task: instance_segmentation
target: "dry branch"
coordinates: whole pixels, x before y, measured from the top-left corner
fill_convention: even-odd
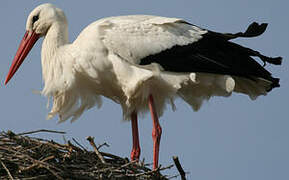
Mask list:
[[[0,160],[0,162],[2,166],[5,170],[7,173],[10,180],[14,180],[14,179],[10,172],[3,162]]]
[[[181,176],[181,178],[182,180],[186,180],[185,172],[182,167],[177,156],[173,156],[173,160]]]
[[[87,139],[93,148],[96,154],[99,158],[103,164],[107,164],[106,163],[103,157],[100,152],[99,152],[97,147],[96,146],[94,142],[94,137],[89,136],[88,138],[87,136]]]

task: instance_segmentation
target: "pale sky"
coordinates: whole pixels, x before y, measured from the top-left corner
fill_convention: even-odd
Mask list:
[[[63,10],[66,14],[69,24],[70,41],[74,40],[83,28],[92,22],[102,17],[133,14],[147,14],[182,18],[191,23],[211,30],[223,32],[235,32],[244,31],[248,25],[254,21],[270,23],[267,30],[262,36],[251,39],[241,39],[236,42],[259,51],[269,56],[282,56],[284,60],[282,67],[267,65],[273,75],[280,78],[281,87],[275,89],[266,96],[262,96],[253,102],[245,95],[235,94],[228,98],[216,97],[205,103],[199,112],[193,112],[191,108],[181,100],[177,100],[177,111],[167,110],[160,120],[163,131],[160,152],[160,164],[166,166],[173,163],[172,156],[178,156],[185,171],[189,172],[188,179],[207,180],[256,180],[289,179],[289,106],[289,62],[289,22],[288,1],[282,0],[244,0],[240,1],[232,0],[221,0],[217,1],[199,0],[157,1],[153,0],[139,1],[128,0],[116,1],[109,0],[103,1],[74,1],[64,0],[60,1],[50,1]],[[86,147],[90,148],[84,137],[94,135],[96,143],[108,142],[111,146],[102,150],[125,157],[130,157],[131,145],[131,126],[129,122],[121,122],[122,114],[120,106],[108,99],[104,99],[104,105],[100,110],[94,108],[85,113],[74,123],[67,122],[57,125],[57,118],[47,121],[46,116],[49,111],[46,107],[47,99],[32,92],[36,90],[41,90],[43,86],[42,82],[40,56],[41,40],[34,47],[19,70],[5,88],[4,83],[5,77],[25,30],[26,19],[30,11],[40,3],[40,1],[27,0],[23,1],[9,0],[2,0],[0,8],[1,27],[0,32],[1,45],[0,78],[1,83],[0,88],[0,130],[10,130],[18,132],[41,129],[53,129],[67,132],[66,139],[75,138]],[[152,123],[149,114],[139,121],[140,141],[142,154],[140,159],[145,158],[146,162],[152,162],[152,140],[151,135]],[[59,135],[47,134],[39,134],[39,136],[63,142],[63,137]],[[164,172],[171,175],[176,174],[178,170],[174,169]]]

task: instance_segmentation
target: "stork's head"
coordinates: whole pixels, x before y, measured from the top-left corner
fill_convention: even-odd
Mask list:
[[[7,84],[9,80],[10,80],[22,63],[29,52],[32,48],[33,46],[39,38],[46,35],[52,25],[56,24],[67,23],[66,18],[62,10],[58,8],[51,4],[46,3],[48,4],[44,4],[40,5],[33,10],[29,15],[27,19],[26,26],[26,32],[20,44],[13,61],[5,81],[5,84]]]
[[[48,4],[44,4],[40,5],[33,10],[29,15],[27,19],[26,26],[26,30],[31,33],[34,32],[40,36],[45,36],[45,35],[51,26],[52,25],[55,23],[66,23],[66,18],[62,10],[58,8],[51,4],[47,3]]]

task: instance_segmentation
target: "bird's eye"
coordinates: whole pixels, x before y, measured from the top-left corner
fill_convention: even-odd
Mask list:
[[[33,16],[32,22],[33,24],[39,19],[39,15],[35,15],[37,16]]]

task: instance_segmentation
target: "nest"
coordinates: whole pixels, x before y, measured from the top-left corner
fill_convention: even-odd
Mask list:
[[[162,170],[171,168],[173,165],[162,168],[160,167],[155,170],[151,170],[145,162],[139,163],[131,161],[127,158],[123,158],[109,153],[98,151],[105,143],[96,148],[96,146],[92,137],[88,137],[87,139],[95,151],[89,151],[82,146],[73,138],[74,144],[69,141],[65,144],[58,143],[52,140],[48,140],[27,136],[29,134],[46,131],[45,132],[63,133],[63,132],[44,130],[38,130],[38,131],[16,134],[10,131],[0,133],[0,179],[22,179],[26,180],[41,179],[122,179],[135,179],[139,180],[154,179],[169,179],[168,177],[160,173]]]

